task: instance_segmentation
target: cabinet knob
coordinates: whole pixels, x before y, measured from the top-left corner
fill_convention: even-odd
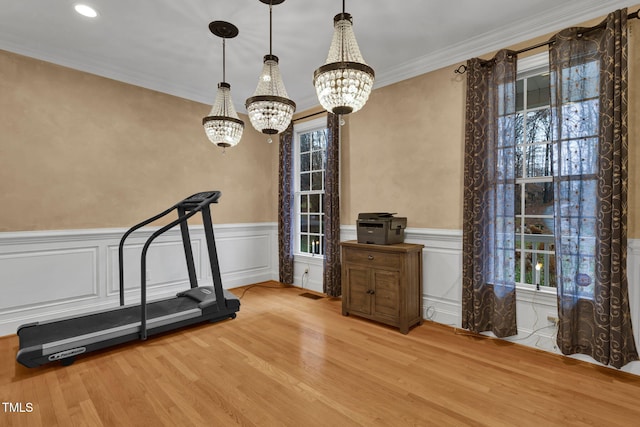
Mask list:
[[[368,255],[368,260],[373,260],[374,258],[374,256],[372,255]]]
[[[373,295],[374,293],[375,295],[375,291],[372,289],[368,290],[367,289],[367,294]]]

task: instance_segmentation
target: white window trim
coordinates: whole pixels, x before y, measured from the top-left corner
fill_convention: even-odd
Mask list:
[[[544,68],[549,69],[549,56],[548,52],[544,52],[523,58],[522,59],[518,58],[517,65],[517,78],[531,77],[531,76],[539,73]]]
[[[517,65],[517,79],[532,77],[538,74],[544,69],[549,70],[549,53],[545,51],[541,53],[529,56],[522,59],[518,58]],[[529,284],[522,282],[516,282],[516,289],[522,291],[527,291],[533,294],[546,294],[551,298],[555,298],[557,294],[557,289],[551,287],[541,286],[538,290],[534,284]]]
[[[300,204],[299,200],[300,186],[300,152],[299,135],[310,131],[323,129],[327,129],[327,119],[324,115],[319,118],[303,122],[298,124],[294,124],[293,140],[294,144],[293,161],[294,185],[294,244],[293,251],[294,257],[302,257],[308,259],[313,259],[324,260],[324,254],[311,254],[300,251],[300,224],[299,220],[300,212]]]

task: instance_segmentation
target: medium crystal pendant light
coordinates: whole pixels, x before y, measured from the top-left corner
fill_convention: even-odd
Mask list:
[[[214,21],[209,24],[210,31],[215,35],[222,38],[223,44],[223,81],[218,84],[218,89],[215,101],[208,116],[203,118],[202,122],[207,136],[211,142],[224,149],[237,145],[241,139],[244,127],[244,122],[240,120],[232,102],[230,90],[230,84],[225,81],[225,42],[227,38],[235,38],[238,34],[238,30],[236,26],[230,23],[222,21]]]
[[[345,13],[345,0],[343,0],[343,12],[334,16],[334,33],[326,63],[315,71],[313,81],[320,104],[328,111],[338,114],[348,114],[357,111],[363,107],[371,92],[375,76],[374,70],[366,64],[361,54],[353,31],[351,14]]]
[[[272,5],[282,4],[285,0],[258,0],[269,5],[270,30],[269,39],[269,54],[264,56],[264,64],[254,95],[247,99],[245,104],[251,123],[255,129],[265,134],[272,135],[277,134],[285,130],[289,125],[296,108],[296,103],[289,99],[278,67],[278,57],[272,54]]]

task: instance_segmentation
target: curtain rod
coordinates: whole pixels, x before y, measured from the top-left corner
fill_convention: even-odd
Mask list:
[[[545,46],[547,46],[554,43],[553,39],[547,41],[538,43],[534,45],[527,47],[521,49],[513,52],[516,55]],[[604,28],[607,24],[601,23],[599,25],[584,29],[580,34],[581,35],[588,33],[597,29]],[[454,73],[459,74],[464,74],[468,68],[463,64],[454,70]],[[637,11],[627,15],[627,19],[631,19],[640,18],[639,13],[640,9]]]
[[[543,46],[553,44],[554,42],[552,38],[551,40],[544,42],[539,43],[519,50],[514,52],[517,55]],[[606,27],[606,23],[601,23],[601,24],[591,27],[584,29],[581,33],[577,33],[581,36],[592,31]],[[638,18],[639,16],[640,9],[633,13],[627,15],[627,19],[631,19]]]

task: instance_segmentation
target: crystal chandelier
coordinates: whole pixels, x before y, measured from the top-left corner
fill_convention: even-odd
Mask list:
[[[334,16],[334,34],[326,62],[314,72],[314,77],[313,81],[320,104],[328,111],[338,114],[348,114],[357,111],[363,107],[371,93],[375,75],[374,70],[366,64],[361,54],[353,31],[351,14],[345,13],[345,0],[343,0],[343,12]]]
[[[209,24],[210,31],[215,35],[222,38],[223,44],[223,81],[218,84],[218,89],[215,101],[208,116],[203,118],[202,122],[207,136],[211,142],[224,149],[237,145],[241,139],[244,127],[244,122],[240,120],[232,102],[230,90],[230,85],[225,80],[225,42],[227,38],[232,38],[238,36],[238,31],[237,27],[230,23],[222,21],[214,21]]]
[[[252,97],[248,98],[245,104],[251,123],[255,129],[265,134],[272,135],[277,134],[285,130],[289,125],[296,108],[296,103],[289,99],[278,67],[278,57],[272,54],[272,6],[284,2],[284,0],[258,0],[269,5],[269,22],[270,30],[269,39],[270,45],[269,54],[264,56],[264,63],[257,87]]]

